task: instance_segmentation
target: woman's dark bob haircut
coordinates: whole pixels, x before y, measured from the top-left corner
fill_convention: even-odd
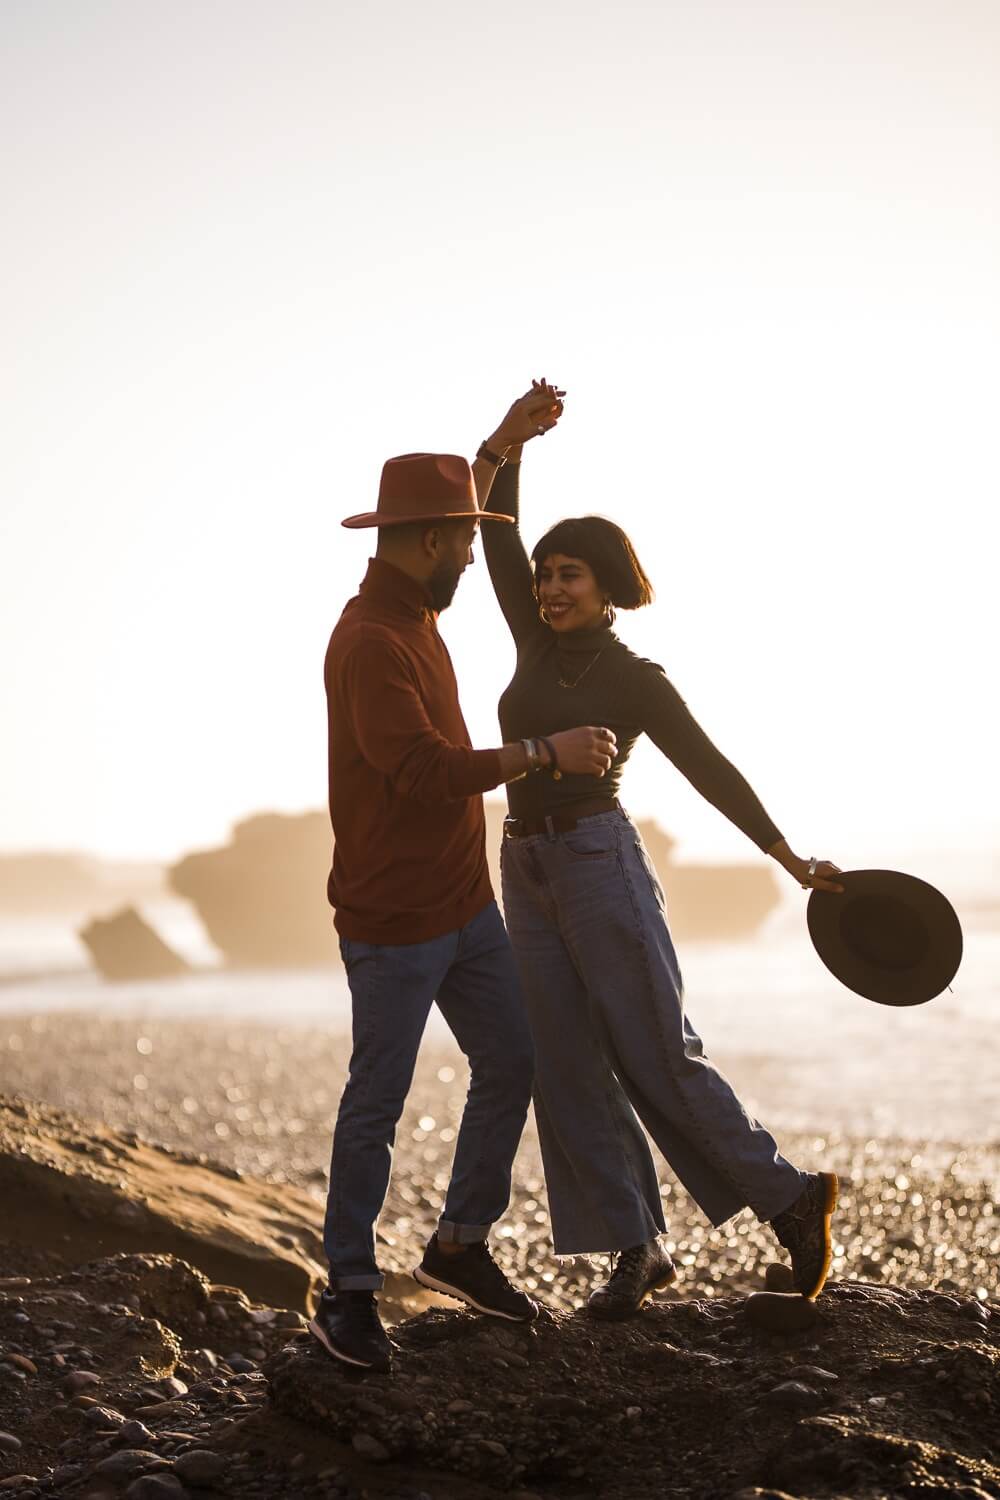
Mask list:
[[[537,590],[537,576],[546,559],[557,554],[581,559],[589,565],[600,587],[609,597],[614,606],[625,609],[635,609],[650,603],[653,598],[652,586],[638,559],[629,537],[621,528],[606,518],[592,515],[561,520],[539,540],[531,555]]]

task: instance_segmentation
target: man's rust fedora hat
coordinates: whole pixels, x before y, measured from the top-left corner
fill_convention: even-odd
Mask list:
[[[449,454],[413,453],[390,458],[383,467],[376,511],[349,516],[340,523],[347,528],[383,527],[456,518],[464,518],[512,522],[514,518],[501,513],[484,511],[479,508],[472,470],[465,457]]]
[[[959,967],[963,949],[962,931],[957,914],[945,896],[929,883],[902,872],[875,869],[838,872],[835,880],[844,886],[844,894],[814,890],[807,905],[807,923],[811,940],[824,964],[845,986],[868,999],[891,1006],[914,1006],[931,1000],[949,985]]]

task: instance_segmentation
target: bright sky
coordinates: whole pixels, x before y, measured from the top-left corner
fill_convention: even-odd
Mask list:
[[[598,510],[626,525],[659,592],[654,608],[620,621],[624,638],[665,667],[707,729],[749,778],[796,850],[859,866],[916,846],[989,853],[998,837],[995,542],[1000,264],[1000,12],[993,0],[656,0],[401,4],[5,0],[0,88],[4,441],[0,447],[0,695],[4,717],[0,848],[85,847],[113,854],[168,855],[224,837],[232,821],[257,809],[320,806],[325,798],[325,720],[321,668],[328,632],[364,571],[371,537],[341,530],[340,517],[373,505],[383,458],[419,448],[471,453],[534,374],[557,379],[571,394],[560,430],[527,450],[522,485],[528,538],[561,515]],[[480,565],[443,619],[474,744],[496,743],[496,701],[513,657]],[[647,745],[625,777],[625,803],[681,835],[683,854],[752,859],[754,850]]]

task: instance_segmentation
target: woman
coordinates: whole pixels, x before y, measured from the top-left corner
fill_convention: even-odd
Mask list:
[[[638,831],[616,800],[623,767],[643,731],[703,795],[802,884],[836,891],[837,865],[795,856],[748,784],[705,735],[658,664],[635,656],[613,633],[614,608],[638,608],[652,601],[652,589],[626,534],[608,520],[590,517],[560,522],[543,537],[528,560],[517,526],[483,528],[484,552],[497,597],[517,646],[517,667],[499,706],[504,741],[533,739],[539,767],[510,786],[501,865],[505,912],[536,1046],[535,1106],[557,1255],[617,1251],[610,1279],[591,1294],[588,1310],[601,1317],[629,1317],[652,1291],[675,1280],[674,1264],[657,1237],[665,1229],[656,1171],[640,1120],[688,1191],[716,1227],[749,1205],[790,1252],[797,1290],[812,1299],[823,1287],[831,1259],[830,1220],[838,1190],[834,1173],[804,1173],[782,1157],[772,1136],[746,1112],[727,1080],[712,1066],[684,1012],[681,975],[667,924],[663,893]],[[605,777],[561,774],[546,737],[585,724],[608,727],[610,765]],[[518,517],[519,449],[510,449],[493,485],[487,508]]]

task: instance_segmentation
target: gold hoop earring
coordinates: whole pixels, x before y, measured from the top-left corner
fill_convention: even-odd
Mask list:
[[[609,627],[613,626],[616,619],[616,613],[612,600],[608,599],[605,602],[604,616],[607,621]]]
[[[551,622],[550,618],[546,613],[544,607],[540,605],[538,612],[540,620],[547,626],[551,626]]]

